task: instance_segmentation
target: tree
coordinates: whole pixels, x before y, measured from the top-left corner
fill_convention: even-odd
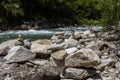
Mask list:
[[[5,24],[13,22],[13,23],[17,21],[17,20],[14,19],[19,19],[19,17],[24,15],[24,11],[22,7],[21,8],[22,4],[19,0],[1,0],[0,3],[0,17],[1,23],[4,23]]]
[[[102,10],[103,10],[102,14],[102,18],[105,25],[108,26],[115,26],[115,30],[120,30],[120,23],[119,25],[120,17],[120,0],[100,0],[100,2],[99,7],[101,5]]]

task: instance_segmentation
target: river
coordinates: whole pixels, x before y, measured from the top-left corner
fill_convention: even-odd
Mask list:
[[[50,39],[53,34],[57,32],[66,32],[64,33],[68,34],[72,31],[71,30],[69,26],[65,28],[58,28],[52,29],[48,29],[34,30],[33,29],[27,30],[17,30],[11,31],[13,30],[9,31],[1,32],[0,35],[0,42],[8,40],[17,38],[19,34],[20,35],[21,35],[23,39],[28,39],[32,40],[41,39]],[[88,27],[90,26],[86,27],[79,27],[75,28],[75,31],[82,33],[83,32],[90,29],[97,30],[101,30],[102,27],[97,27],[99,26],[95,27],[97,26]]]

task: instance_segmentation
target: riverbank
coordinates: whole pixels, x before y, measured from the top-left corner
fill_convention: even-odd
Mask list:
[[[42,29],[46,29],[57,28],[61,28],[59,27],[64,28],[66,26],[71,26],[68,24],[61,24],[57,23],[59,24],[55,23],[52,23],[46,22],[39,20],[37,21],[28,21],[24,22],[21,24],[15,24],[11,25],[13,24],[7,25],[2,25],[0,26],[0,30],[3,31],[16,30],[26,30],[33,29],[37,30]],[[77,26],[76,25],[76,27],[77,27]]]
[[[3,42],[0,45],[0,58],[1,56],[0,63],[0,79],[3,80],[31,80],[97,80],[95,79],[102,80],[119,80],[120,78],[120,58],[119,60],[120,55],[119,50],[120,52],[120,39],[117,39],[117,35],[112,32],[101,33],[98,32],[97,34],[88,30],[82,33],[76,32],[74,33],[69,35],[65,35],[64,32],[58,32],[54,34],[51,38],[52,39],[39,39],[31,42],[27,40],[23,40],[20,38]]]
[[[8,24],[0,25],[0,32],[14,30],[27,30],[32,29],[37,30],[44,29],[48,29],[61,28],[65,28],[69,26],[71,28],[72,27],[76,27],[76,28],[81,26],[82,27],[89,27],[87,26],[91,27],[95,25],[89,25],[81,24],[83,25],[68,23],[70,24],[62,23],[55,23],[49,22],[38,20],[36,21],[26,21],[20,24]]]

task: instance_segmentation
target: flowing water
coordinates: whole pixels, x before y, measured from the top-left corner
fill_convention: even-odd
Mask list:
[[[21,38],[33,40],[40,39],[50,39],[53,34],[57,32],[61,32],[70,33],[71,32],[71,28],[69,26],[65,28],[48,29],[34,30],[33,29],[29,30],[23,30],[9,31],[4,32],[0,33],[0,42],[8,40],[17,38],[19,34],[20,35],[23,37]],[[75,31],[82,33],[83,32],[90,29],[95,29],[99,30],[102,28],[100,27],[92,26],[94,27],[79,27],[75,28]]]

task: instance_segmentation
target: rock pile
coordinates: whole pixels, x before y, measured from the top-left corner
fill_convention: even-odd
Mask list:
[[[22,45],[16,45],[17,39],[4,42],[0,44],[0,80],[120,80],[120,41],[113,41],[109,42],[104,40],[103,38],[96,36],[96,34],[90,31],[85,31],[84,33],[80,33],[76,32],[68,37],[64,37],[67,35],[62,32],[57,32],[51,39],[51,40],[44,39],[42,40],[38,40],[31,42],[27,40],[23,41]]]

